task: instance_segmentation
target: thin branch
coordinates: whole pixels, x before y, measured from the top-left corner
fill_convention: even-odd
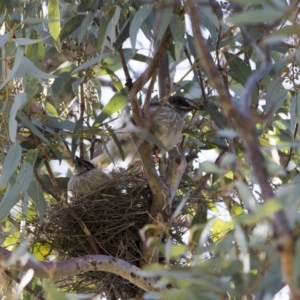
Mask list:
[[[84,83],[81,83],[80,86],[80,112],[79,121],[80,119],[83,125],[84,118],[85,108],[85,102],[84,87]],[[84,159],[84,140],[81,136],[79,144],[80,158]]]
[[[44,160],[44,164],[47,170],[47,171],[52,183],[56,190],[60,189],[59,188],[58,184],[54,175],[48,161],[45,158]]]
[[[159,98],[161,99],[168,95],[170,93],[171,85],[170,75],[169,66],[169,60],[167,52],[163,57],[158,71],[158,78],[159,94]]]
[[[125,58],[122,47],[121,47],[117,50],[119,55],[122,66],[125,76],[127,83],[130,79],[131,80],[130,74],[127,66]],[[128,86],[129,90],[131,89],[131,86]]]
[[[182,177],[186,169],[187,163],[186,159],[184,155],[179,149],[180,148],[176,147],[170,151],[169,152],[169,158],[170,162],[169,162],[165,177],[165,182],[169,188],[170,193],[169,193],[167,201],[168,207],[170,211],[169,212],[170,215],[171,213],[171,209],[173,201],[175,195],[179,185]],[[169,211],[167,211],[165,210],[167,214],[168,212]]]
[[[25,264],[23,258],[13,258],[13,254],[9,251],[1,247],[0,248],[0,262],[6,262],[12,258],[13,260],[13,264],[8,267],[21,271],[26,271],[29,269],[33,269],[36,277],[40,278],[55,279],[63,278],[77,275],[91,271],[102,271],[112,273],[121,276],[145,291],[151,292],[156,291],[154,287],[156,280],[149,278],[144,278],[140,275],[141,269],[123,260],[109,256],[101,255],[88,255],[59,262],[42,262],[29,258]]]
[[[259,68],[248,78],[244,89],[241,98],[242,98],[241,102],[242,106],[242,112],[248,115],[250,111],[250,106],[252,94],[255,87],[258,83],[271,69],[273,65],[272,65],[269,48],[267,46],[264,52],[258,45],[255,40],[247,31],[244,26],[241,25],[240,28],[245,37],[248,39],[251,44],[253,48],[260,57],[262,61],[262,62]]]

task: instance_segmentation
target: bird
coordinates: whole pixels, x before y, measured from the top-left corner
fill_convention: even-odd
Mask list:
[[[68,183],[67,190],[68,188],[68,202],[71,203],[75,200],[79,199],[82,197],[89,195],[93,193],[104,189],[107,185],[107,183],[113,178],[109,174],[105,173],[102,169],[98,168],[88,160],[82,159],[76,156],[74,160],[75,169],[74,176],[71,177]]]
[[[187,114],[196,108],[195,104],[190,100],[181,96],[175,96],[177,95],[169,97],[167,102],[162,107],[160,102],[152,102],[149,106],[149,113],[151,121],[149,132],[155,136],[164,146],[165,150],[170,151],[179,143],[184,125],[184,119]],[[123,154],[125,159],[128,158],[132,162],[140,159],[138,152],[138,148],[142,143],[141,139],[133,141],[133,132],[141,132],[141,129],[135,126],[133,119],[131,118],[129,122],[115,133],[121,145]],[[123,160],[121,152],[113,139],[111,139],[107,142],[106,147],[107,151],[96,157],[90,161],[104,169],[112,163],[111,158],[116,165]],[[142,115],[146,115],[144,111]],[[153,144],[151,148],[155,148]]]

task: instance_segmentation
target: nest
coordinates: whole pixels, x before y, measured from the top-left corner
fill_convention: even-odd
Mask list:
[[[109,187],[74,201],[70,204],[90,231],[100,254],[116,257],[138,266],[142,256],[140,252],[140,240],[138,231],[147,223],[152,200],[152,195],[145,179],[139,175],[131,173],[114,175]],[[90,254],[95,254],[87,237],[77,222],[60,203],[52,203],[48,209],[44,224],[40,226],[36,225],[35,242],[50,244],[52,251],[56,256],[58,260],[64,260]],[[108,299],[128,299],[134,297],[138,292],[137,288],[128,281],[114,274],[106,272],[93,271],[61,280],[57,284],[65,290],[79,292],[92,292],[101,294]]]

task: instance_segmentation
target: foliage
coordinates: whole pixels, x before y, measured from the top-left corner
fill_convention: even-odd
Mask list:
[[[297,237],[299,222],[299,148],[300,96],[298,91],[299,77],[299,21],[297,1],[271,0],[250,1],[236,0],[221,2],[204,0],[195,5],[194,1],[123,1],[81,0],[16,1],[2,0],[0,4],[0,48],[1,52],[0,79],[0,131],[1,145],[0,210],[2,247],[11,250],[18,259],[29,253],[41,260],[49,258],[48,245],[34,245],[30,238],[34,233],[28,221],[38,217],[42,224],[48,206],[64,198],[70,173],[68,169],[76,153],[89,158],[99,153],[102,143],[112,132],[112,122],[119,112],[132,113],[127,94],[132,83],[144,76],[157,76],[160,84],[163,80],[159,63],[145,75],[143,69],[154,61],[156,52],[168,32],[173,40],[167,51],[167,69],[171,79],[170,90],[164,91],[159,84],[160,95],[175,93],[194,100],[199,109],[187,118],[181,145],[183,153],[189,158],[198,153],[198,158],[189,162],[177,191],[177,201],[173,211],[171,233],[167,229],[162,241],[150,237],[146,244],[159,247],[164,264],[149,265],[142,273],[147,277],[161,278],[156,284],[157,292],[144,295],[146,299],[162,298],[185,299],[205,299],[271,299],[284,285],[274,231],[274,220],[279,212],[285,212],[289,227]],[[48,281],[40,279],[28,272],[19,276],[14,267],[14,259],[4,262],[6,272],[1,271],[1,295],[23,295],[24,299],[76,299],[76,295],[67,295]],[[209,50],[225,89],[229,89],[233,106],[243,113],[250,106],[250,122],[241,122],[237,125],[234,115],[225,113],[228,106],[218,94],[207,69],[203,69],[203,57],[197,46],[200,37],[195,34],[195,26],[190,26],[191,10],[197,13],[205,40],[205,47]],[[267,199],[254,167],[255,155],[250,156],[243,140],[247,138],[247,129],[255,125],[260,148],[257,157],[261,152],[265,163],[260,166],[275,195]],[[155,101],[158,97],[156,86],[153,91],[150,83],[138,91],[139,104],[148,97]],[[293,281],[297,281],[299,274],[299,242],[297,241],[291,254],[294,264]],[[168,159],[160,158],[157,169],[162,178],[168,165]],[[140,43],[142,34],[150,45],[146,50]],[[183,64],[188,65],[185,75],[180,71]]]

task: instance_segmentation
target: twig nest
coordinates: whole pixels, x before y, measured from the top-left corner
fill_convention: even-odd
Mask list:
[[[74,200],[69,204],[76,212],[80,219],[87,227],[92,235],[97,248],[100,254],[116,257],[138,266],[141,258],[140,247],[140,240],[138,231],[147,223],[152,200],[152,195],[145,179],[140,175],[132,173],[127,173],[123,174],[115,174],[109,182],[106,187],[96,191],[86,196]],[[50,244],[54,253],[59,261],[95,253],[86,235],[77,222],[60,203],[53,203],[48,209],[46,219],[43,225],[38,227],[38,234],[36,234],[36,242],[45,242]],[[119,298],[126,299],[134,297],[137,291],[135,286],[134,286],[126,280],[112,273],[100,272],[90,272],[60,281],[59,285],[77,292],[81,290],[93,292],[102,293],[108,299],[115,299]]]

